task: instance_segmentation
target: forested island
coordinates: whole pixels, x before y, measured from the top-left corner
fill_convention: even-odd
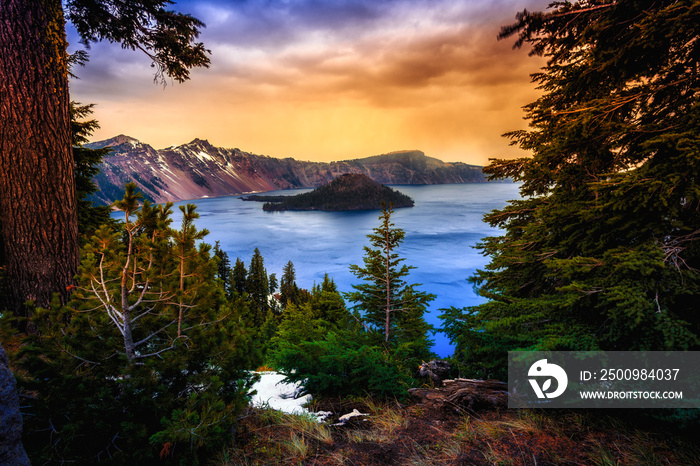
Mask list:
[[[361,210],[377,210],[382,209],[382,204],[391,205],[395,208],[414,206],[414,201],[409,196],[374,181],[366,175],[358,174],[344,174],[310,192],[291,196],[273,196],[255,195],[242,197],[241,200],[264,202],[263,211],[307,210],[336,211]]]

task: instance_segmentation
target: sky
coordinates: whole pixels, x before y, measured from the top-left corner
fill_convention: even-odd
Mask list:
[[[123,50],[118,44],[100,43],[90,45],[88,65],[73,70],[79,79],[71,80],[71,100],[96,104],[93,116],[101,125],[92,138],[100,141],[123,133],[158,148],[187,143],[196,138],[206,139],[214,145],[258,154],[315,161],[347,160],[401,150],[419,150],[444,161],[487,165],[489,158],[513,158],[524,154],[501,136],[504,132],[528,128],[522,108],[540,95],[529,77],[544,64],[543,59],[529,56],[527,48],[513,50],[514,39],[496,40],[501,27],[514,22],[516,13],[524,9],[544,11],[550,0],[190,0],[177,2],[172,8],[196,17],[207,25],[199,38],[211,52],[211,67],[192,70],[191,80],[183,84],[169,81],[166,86],[154,83],[154,70],[148,57],[140,51]],[[70,53],[84,47],[69,26]]]

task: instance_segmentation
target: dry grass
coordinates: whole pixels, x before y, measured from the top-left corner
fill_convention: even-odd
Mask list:
[[[420,406],[403,407],[393,403],[382,403],[369,399],[337,403],[336,415],[345,414],[355,408],[370,415],[367,421],[357,420],[348,426],[334,427],[319,423],[309,416],[294,416],[263,409],[251,410],[241,423],[236,444],[228,451],[223,453],[217,464],[224,466],[262,464],[347,465],[382,465],[389,464],[423,466],[460,464],[517,466],[551,464],[600,465],[660,465],[697,464],[700,453],[696,442],[659,431],[648,431],[636,425],[608,416],[603,412],[509,410],[482,412],[472,416],[465,416],[446,411],[432,411]],[[318,409],[329,409],[319,402]]]
[[[302,464],[311,457],[315,455],[322,445],[333,445],[333,439],[329,425],[318,422],[313,416],[305,415],[290,415],[268,408],[250,408],[242,423],[245,429],[245,440],[222,454],[216,464],[223,466],[258,464]]]
[[[397,430],[408,427],[407,419],[399,409],[388,407],[376,413],[371,419],[374,430],[376,430],[387,436],[393,437]]]

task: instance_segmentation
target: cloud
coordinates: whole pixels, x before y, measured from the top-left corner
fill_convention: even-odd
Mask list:
[[[76,72],[82,79],[72,83],[72,95],[85,102],[96,102],[104,136],[137,130],[146,135],[132,135],[161,146],[185,142],[184,136],[205,137],[221,145],[281,156],[340,159],[403,148],[424,149],[439,158],[483,163],[508,144],[499,137],[502,132],[523,127],[521,107],[536,97],[528,76],[542,64],[524,51],[512,52],[510,41],[495,40],[501,26],[512,21],[517,10],[544,8],[547,4],[539,0],[472,1],[436,0],[349,1],[289,0],[199,1],[178,2],[176,7],[208,23],[200,38],[212,52],[211,69],[193,71],[191,82],[162,88],[152,84],[153,71],[143,53],[121,50],[117,45],[99,44],[92,46],[90,65]]]

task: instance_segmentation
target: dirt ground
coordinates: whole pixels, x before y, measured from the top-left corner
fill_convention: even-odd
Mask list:
[[[365,399],[352,400],[325,400],[313,402],[312,411],[329,411],[334,413],[323,423],[259,409],[251,410],[241,421],[234,447],[219,464],[268,464],[339,465],[571,465],[629,465],[652,464],[685,465],[700,464],[700,452],[697,433],[674,431],[658,423],[645,424],[635,420],[624,420],[599,411],[510,410],[503,408],[472,412],[450,408],[435,409],[419,404],[380,403]],[[336,425],[339,417],[355,410],[368,415],[355,417],[344,425]]]

